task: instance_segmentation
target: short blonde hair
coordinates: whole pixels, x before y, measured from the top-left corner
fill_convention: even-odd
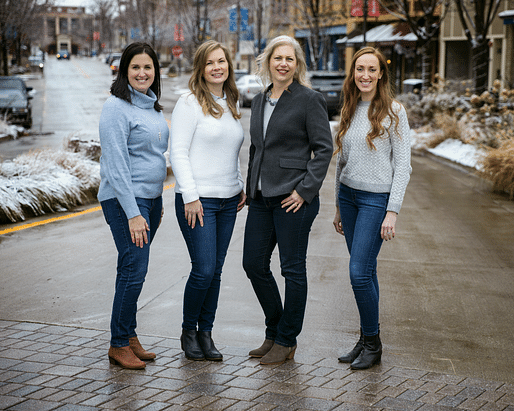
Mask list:
[[[260,77],[265,87],[272,82],[270,67],[270,61],[274,51],[277,47],[287,45],[293,47],[297,63],[297,67],[293,78],[300,84],[307,87],[311,87],[310,82],[307,76],[307,68],[305,55],[298,41],[289,36],[283,35],[272,39],[261,54],[256,58],[257,65],[257,69],[256,73],[258,77]]]

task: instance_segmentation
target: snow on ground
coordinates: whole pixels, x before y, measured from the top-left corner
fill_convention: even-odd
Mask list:
[[[29,215],[39,215],[51,212],[63,211],[74,207],[88,200],[92,193],[97,193],[100,181],[98,163],[88,159],[83,154],[66,151],[56,151],[45,150],[40,152],[25,154],[13,160],[0,163],[0,224],[25,220]],[[464,166],[478,169],[479,160],[483,152],[475,146],[451,139],[444,141],[435,148],[431,149],[426,149],[426,142],[434,135],[430,133],[412,131],[412,150],[427,150],[434,155],[444,158]],[[331,122],[332,132],[336,130],[338,122]]]

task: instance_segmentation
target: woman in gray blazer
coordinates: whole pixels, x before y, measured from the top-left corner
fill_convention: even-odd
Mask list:
[[[296,339],[302,328],[307,296],[306,257],[309,233],[313,222],[319,210],[318,194],[332,157],[333,146],[325,100],[321,94],[312,90],[306,77],[305,55],[297,41],[287,36],[279,36],[271,41],[258,59],[259,75],[267,88],[253,99],[250,128],[251,140],[249,164],[247,179],[247,192],[249,207],[244,237],[243,266],[264,312],[266,325],[265,340],[261,347],[251,351],[249,355],[260,359],[261,364],[280,364],[293,357],[296,349]],[[276,282],[270,269],[271,255],[277,243],[279,247],[281,273],[285,280],[285,296],[283,304]]]

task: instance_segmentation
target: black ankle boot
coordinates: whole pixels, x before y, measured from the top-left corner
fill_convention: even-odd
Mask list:
[[[382,353],[382,345],[380,339],[380,334],[377,334],[373,336],[364,336],[364,343],[362,351],[355,361],[351,362],[350,368],[356,370],[360,370],[367,369],[379,362],[380,362]]]
[[[354,348],[348,353],[338,358],[338,361],[342,363],[352,363],[359,355],[363,349],[364,343],[364,339],[362,329],[360,331],[360,338]]]
[[[181,346],[185,353],[186,358],[190,360],[200,361],[205,359],[205,357],[198,341],[197,334],[197,330],[184,330],[183,328],[181,338]]]
[[[216,348],[212,339],[210,331],[198,331],[197,334],[199,344],[204,355],[206,360],[213,361],[222,361],[223,357],[221,353]]]

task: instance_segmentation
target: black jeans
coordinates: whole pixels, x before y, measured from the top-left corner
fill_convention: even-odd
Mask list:
[[[286,213],[286,208],[282,208],[281,201],[289,195],[267,198],[259,195],[250,202],[245,231],[243,255],[243,266],[250,281],[265,315],[266,333],[266,339],[270,339],[283,346],[290,347],[296,345],[296,339],[302,328],[307,297],[306,257],[310,230],[313,222],[319,211],[319,197],[315,198],[310,204],[304,203],[296,213],[290,212]],[[274,249],[278,243],[282,277],[285,277],[285,295],[283,304],[277,284],[270,268],[271,256]]]

